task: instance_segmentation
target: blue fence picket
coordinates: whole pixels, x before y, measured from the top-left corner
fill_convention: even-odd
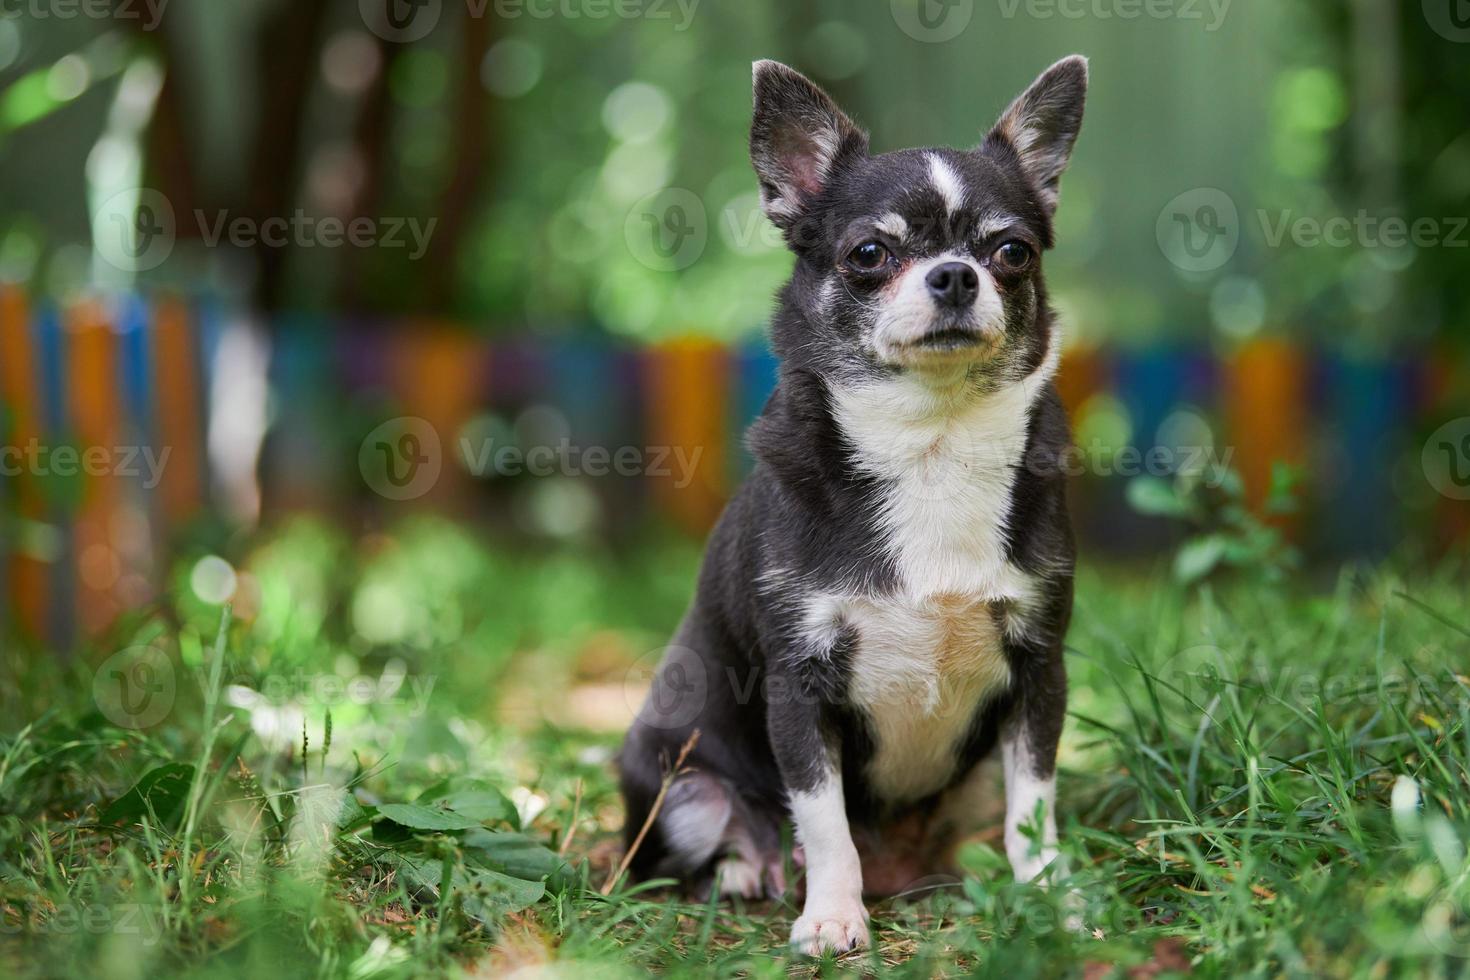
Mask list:
[[[777,383],[778,363],[764,336],[744,345],[735,352],[732,416],[733,435],[729,441],[732,449],[732,471],[742,478],[753,467],[754,461],[746,447],[745,433],[760,414]]]
[[[1321,488],[1320,519],[1326,533],[1321,533],[1321,547],[1336,555],[1361,554],[1382,555],[1391,549],[1398,537],[1397,522],[1399,511],[1392,480],[1398,463],[1398,445],[1407,431],[1408,410],[1401,366],[1391,360],[1335,357],[1324,364],[1327,385],[1325,417],[1318,432],[1320,450],[1332,453],[1326,485]]]
[[[41,392],[41,424],[44,442],[53,448],[71,437],[67,405],[66,336],[61,312],[54,303],[41,304],[36,317],[36,343]],[[49,583],[45,638],[55,648],[68,649],[76,636],[75,604],[77,595],[74,567],[70,559],[75,547],[74,528],[71,515],[63,503],[57,500],[52,486],[45,494],[47,521],[56,531],[55,559],[50,565],[47,576]]]

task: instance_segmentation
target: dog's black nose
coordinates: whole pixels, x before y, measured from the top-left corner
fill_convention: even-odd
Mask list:
[[[978,293],[979,283],[978,275],[972,266],[964,262],[948,262],[935,267],[925,278],[932,295],[940,305],[956,308],[963,308],[973,303]]]

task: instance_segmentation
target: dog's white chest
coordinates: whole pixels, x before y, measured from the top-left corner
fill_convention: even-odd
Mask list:
[[[848,696],[869,717],[875,746],[867,772],[876,794],[889,801],[913,800],[943,787],[954,775],[958,754],[980,707],[1010,685],[1010,672],[1003,648],[1003,635],[1024,629],[1025,617],[1034,600],[1034,582],[1007,560],[1007,524],[1017,472],[1023,462],[1030,406],[1041,387],[1032,378],[984,396],[943,395],[907,378],[833,390],[836,418],[853,447],[853,467],[878,479],[883,489],[874,530],[893,559],[897,582],[891,596],[838,599],[839,619],[857,632]],[[829,609],[808,624],[828,619]]]
[[[877,478],[881,487],[876,528],[895,564],[900,592],[918,599],[946,595],[1004,598],[1012,577],[1004,549],[1016,475],[1023,462],[1028,430],[1028,409],[1038,390],[1034,383],[1021,382],[982,397],[937,394],[910,379],[902,379],[833,390],[836,419],[853,447],[852,464],[857,471]]]
[[[1010,685],[1010,670],[1003,651],[997,613],[990,602],[972,597],[938,596],[915,603],[898,600],[853,600],[847,603],[845,619],[856,635],[848,693],[852,703],[868,717],[875,740],[867,774],[874,791],[883,799],[896,802],[915,799],[944,786],[955,774],[956,760],[979,707]]]

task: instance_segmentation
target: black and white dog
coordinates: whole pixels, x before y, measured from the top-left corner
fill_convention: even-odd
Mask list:
[[[671,761],[696,728],[702,735],[633,862],[639,876],[674,876],[693,886],[717,879],[723,892],[751,896],[784,892],[779,828],[791,817],[806,875],[805,903],[790,940],[802,952],[844,951],[869,941],[864,894],[890,893],[946,867],[951,848],[972,826],[987,786],[978,766],[999,745],[1006,790],[1005,847],[1018,879],[1041,877],[1057,859],[1054,772],[1066,701],[1063,643],[1072,604],[1074,554],[1060,463],[1071,437],[1053,382],[1062,345],[1041,274],[1041,253],[1052,245],[1059,184],[1081,125],[1088,76],[1085,58],[1056,63],[1013,103],[977,147],[869,154],[867,137],[813,82],[775,61],[755,64],[751,151],[765,210],[797,255],[793,277],[781,294],[771,333],[781,364],[779,384],[748,438],[759,463],[714,530],[694,601],[662,663],[620,757],[630,843],[648,817]]]

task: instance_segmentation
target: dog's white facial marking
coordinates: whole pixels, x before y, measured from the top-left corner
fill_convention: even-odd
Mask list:
[[[939,360],[923,352],[912,349],[934,326],[939,311],[926,281],[927,276],[939,265],[952,262],[963,262],[975,269],[979,282],[979,289],[971,313],[971,322],[980,333],[995,343],[1003,336],[1005,327],[1005,309],[990,272],[975,264],[969,256],[955,250],[941,255],[910,263],[880,301],[872,330],[870,344],[884,363],[924,366]],[[941,359],[951,363],[956,359],[979,360],[983,350],[977,349]]]
[[[937,154],[930,154],[929,158],[931,183],[944,201],[948,212],[951,216],[963,209],[966,195],[962,179],[949,163]]]
[[[1059,873],[1055,809],[1056,801],[1055,776],[1039,777],[1029,745],[1019,725],[1011,725],[1002,733],[1001,746],[1006,789],[1005,848],[1016,879],[1023,882],[1036,880],[1049,870]]]
[[[902,215],[895,213],[889,213],[880,218],[875,224],[876,229],[900,241],[907,236],[909,229],[908,223]]]
[[[1019,219],[1010,215],[987,215],[979,221],[977,226],[978,236],[982,239],[987,239],[1021,223]]]
[[[829,770],[821,784],[811,791],[792,793],[789,802],[797,837],[804,851],[806,863],[807,891],[803,913],[792,927],[791,944],[803,952],[815,955],[829,948],[841,952],[868,943],[867,912],[862,900],[862,874],[860,860],[850,832],[840,771]]]

